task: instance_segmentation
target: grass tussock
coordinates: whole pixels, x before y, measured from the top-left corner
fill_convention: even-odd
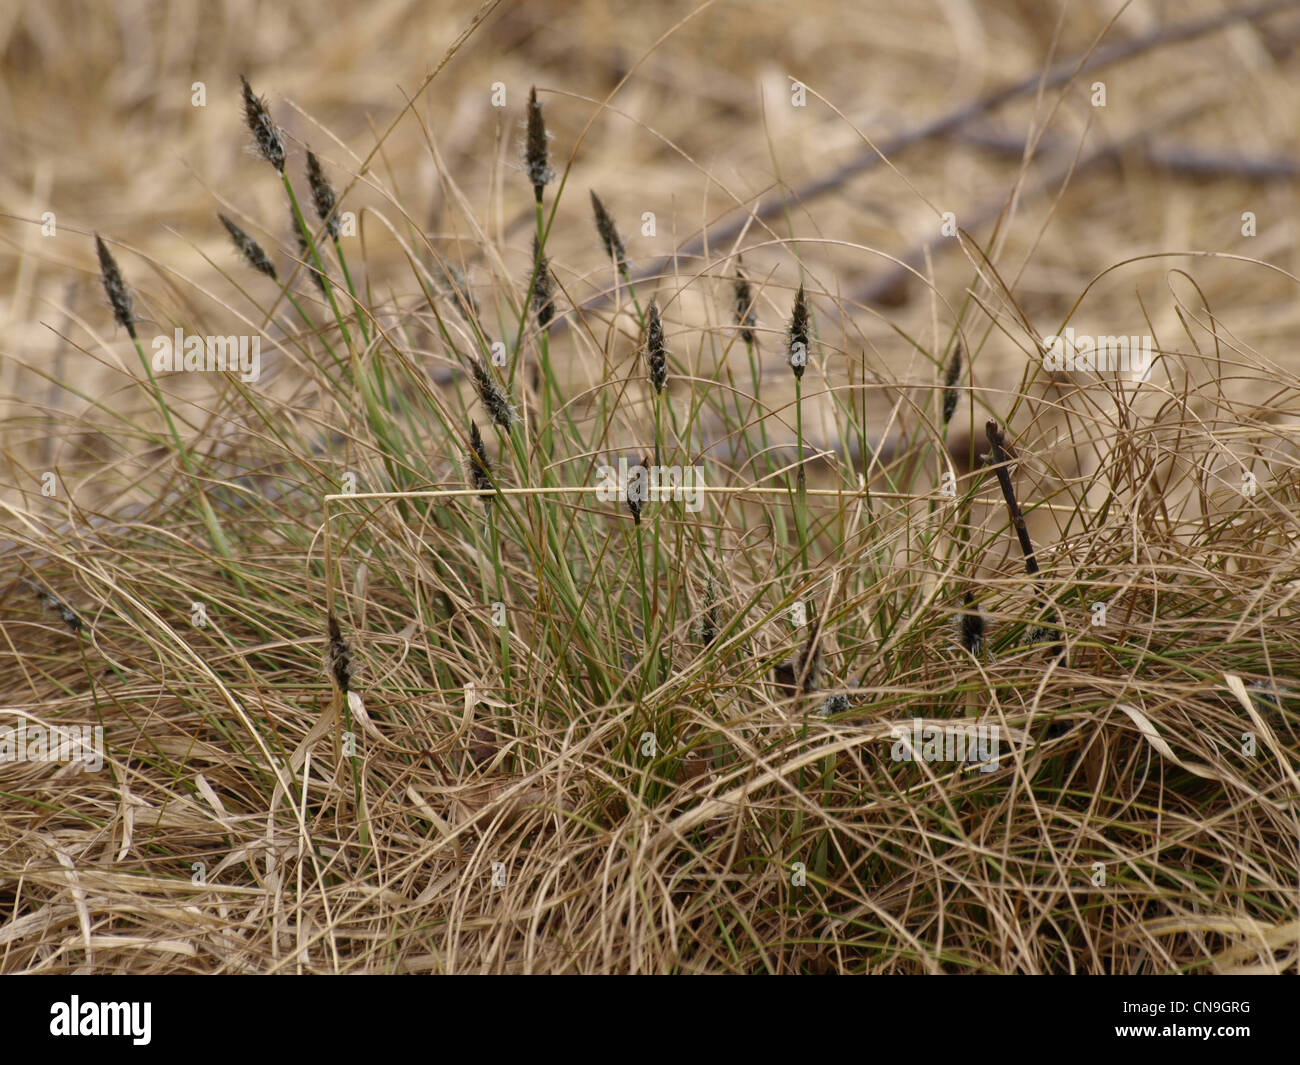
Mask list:
[[[734,241],[636,273],[614,217],[583,179],[582,122],[609,119],[578,96],[518,95],[509,119],[524,130],[523,163],[503,172],[510,228],[464,193],[417,106],[381,135],[421,143],[443,181],[443,214],[432,228],[403,206],[402,181],[329,151],[330,170],[271,117],[284,111],[242,79],[210,103],[242,113],[258,157],[224,205],[258,234],[290,212],[290,239],[259,244],[222,211],[208,236],[226,248],[192,276],[83,239],[86,278],[97,256],[108,308],[68,329],[69,341],[114,367],[124,401],[94,397],[47,429],[103,503],[84,507],[62,466],[53,498],[30,486],[2,511],[1,726],[103,728],[104,766],[0,760],[0,970],[11,972],[1295,972],[1299,961],[1297,803],[1300,798],[1300,451],[1300,378],[1239,337],[1232,306],[1209,306],[1168,262],[1132,263],[1130,277],[1170,283],[1108,296],[1112,332],[1155,333],[1155,360],[1145,373],[1047,370],[1042,351],[1088,294],[1053,303],[998,268],[1000,243],[963,231],[958,282],[925,275],[929,326],[904,328],[836,284],[835,250],[754,211]],[[194,337],[246,335],[260,343],[262,374],[153,372],[148,342],[177,328]],[[1178,269],[1267,273],[1257,262],[1182,258]],[[942,758],[945,743],[977,732],[992,758]],[[707,489],[693,497],[684,475],[699,467]],[[95,454],[92,439],[120,440],[120,452]],[[343,223],[364,214],[364,242]]]

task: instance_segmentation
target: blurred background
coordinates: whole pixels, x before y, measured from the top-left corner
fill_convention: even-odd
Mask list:
[[[986,278],[978,291],[989,310],[967,320],[978,356],[976,380],[1013,390],[1026,366],[1029,329],[1049,335],[1066,319],[1085,334],[1154,334],[1162,349],[1182,351],[1188,374],[1234,374],[1204,357],[1185,323],[1215,315],[1245,361],[1295,370],[1296,113],[1300,86],[1300,3],[1269,17],[1149,48],[1068,84],[1024,93],[892,154],[889,166],[859,166],[879,146],[1055,64],[1246,6],[1207,0],[1082,3],[1059,0],[719,0],[715,3],[523,2],[487,4],[384,0],[358,5],[305,0],[85,4],[69,0],[10,0],[0,14],[0,408],[10,461],[37,461],[54,412],[81,416],[88,404],[60,385],[146,404],[121,375],[139,373],[134,354],[103,300],[90,233],[110,238],[136,295],[136,313],[166,333],[178,322],[231,332],[237,282],[250,288],[215,214],[229,213],[274,254],[292,254],[282,188],[250,149],[239,102],[240,73],[265,95],[290,144],[289,172],[299,188],[308,144],[363,222],[364,250],[351,255],[379,299],[390,281],[409,294],[412,278],[393,234],[411,226],[463,263],[477,293],[505,273],[522,283],[528,271],[533,199],[519,162],[524,102],[534,84],[544,105],[557,170],[571,166],[548,250],[569,300],[586,301],[609,288],[609,270],[593,232],[587,189],[597,190],[621,226],[635,270],[674,255],[669,340],[696,347],[682,323],[727,324],[734,250],[760,285],[759,326],[777,335],[802,265],[814,293],[827,355],[891,380],[932,382],[937,368],[911,342],[942,354],[974,271],[971,249],[941,235],[941,213],[950,210],[1014,292],[1014,308]],[[1280,269],[1185,255],[1110,267],[1138,256],[1189,249],[1250,256]],[[394,127],[408,101],[476,16],[482,22]],[[737,233],[757,204],[779,208]],[[933,285],[900,275],[896,260],[909,263]],[[792,82],[806,84],[806,106],[794,106]],[[504,86],[506,107],[493,107],[494,86]],[[1252,373],[1240,399],[1261,389]],[[41,234],[50,211],[57,231]]]

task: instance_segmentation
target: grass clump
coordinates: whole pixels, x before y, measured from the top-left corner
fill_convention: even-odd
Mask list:
[[[622,236],[594,191],[595,239],[567,180],[585,166],[580,147],[548,132],[534,88],[524,108],[524,168],[501,193],[515,222],[483,217],[414,107],[381,136],[423,142],[445,188],[444,216],[427,228],[384,168],[305,156],[311,226],[285,173],[291,145],[244,78],[241,98],[262,178],[293,219],[290,239],[265,249],[219,213],[240,257],[236,275],[139,277],[133,291],[104,241],[94,243],[109,310],[143,360],[142,412],[96,401],[52,429],[71,450],[92,430],[129,441],[136,460],[98,461],[89,475],[115,506],[7,511],[7,598],[0,683],[43,721],[103,725],[107,770],[76,777],[47,762],[0,763],[0,791],[13,844],[0,857],[7,971],[435,972],[458,971],[885,973],[1294,971],[1299,659],[1300,459],[1287,426],[1300,386],[1254,350],[1234,349],[1234,373],[1260,389],[1248,413],[1223,386],[1179,363],[1207,339],[1231,345],[1231,314],[1170,291],[1161,310],[1187,334],[1164,336],[1148,379],[1046,371],[1040,341],[1073,314],[991,270],[998,249],[964,236],[971,267],[959,286],[929,283],[934,327],[926,334],[864,309],[835,283],[836,247],[755,213],[734,245],[680,258],[634,276]],[[138,329],[169,316],[195,336],[251,332],[266,357],[264,376],[154,374]],[[994,764],[896,757],[900,734],[918,728],[981,727],[999,742]],[[988,440],[983,469],[975,465],[965,405]],[[563,131],[577,99],[555,95],[546,116]],[[345,208],[367,213],[366,241],[347,235]],[[983,374],[1008,349],[1018,373]],[[248,268],[276,287],[244,293]],[[199,298],[224,280],[236,295]]]

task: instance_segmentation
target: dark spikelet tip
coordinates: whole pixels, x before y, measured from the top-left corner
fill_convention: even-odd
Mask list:
[[[132,339],[136,339],[131,297],[117,263],[100,236],[96,232],[95,236],[97,255],[101,270],[102,281],[116,322],[127,330]]]
[[[285,161],[285,150],[280,132],[273,122],[266,101],[254,93],[246,77],[241,75],[245,119],[258,151],[281,175],[284,171]]]
[[[508,433],[512,430],[516,413],[506,393],[495,381],[485,365],[480,360],[472,360],[471,370],[481,401],[495,423]]]
[[[751,285],[738,261],[734,285],[734,310],[736,323],[740,328],[741,339],[747,346],[752,346],[755,340],[754,327],[756,323],[756,317],[753,310],[754,299]]]
[[[317,157],[309,150],[307,154],[307,175],[315,211],[320,221],[326,224],[327,233],[334,240],[338,240],[340,233],[340,224],[335,209],[336,199],[334,191],[325,175]]]
[[[493,492],[489,461],[483,439],[475,421],[470,422],[470,450],[467,460],[468,475],[473,487],[480,490],[480,497],[486,508],[490,506],[493,496]]]
[[[796,295],[792,311],[789,335],[790,356],[789,362],[796,379],[800,379],[805,371],[809,356],[809,336],[810,312],[804,287],[801,283]]]
[[[951,387],[955,385],[960,376],[963,363],[963,350],[959,340],[955,346],[945,374],[945,385]]]
[[[228,232],[237,249],[244,257],[248,264],[274,281],[278,280],[274,265],[259,244],[225,215],[219,213],[218,217]]]
[[[549,165],[547,135],[543,116],[535,86],[530,91],[527,113],[527,129],[525,149],[525,163],[529,178],[533,186],[537,203],[542,202],[544,188],[554,177]]]
[[[662,393],[666,385],[668,376],[665,343],[660,314],[656,301],[652,299],[647,310],[647,331],[646,354],[651,381],[657,393]]]
[[[327,658],[330,675],[336,687],[344,697],[348,694],[352,677],[350,649],[341,632],[340,626],[334,615],[330,614],[327,621],[329,638]]]
[[[607,255],[611,258],[620,272],[626,273],[626,257],[623,243],[611,216],[595,192],[590,191],[597,230]]]

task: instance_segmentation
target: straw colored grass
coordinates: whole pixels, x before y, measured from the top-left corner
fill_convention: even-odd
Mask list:
[[[1,403],[0,725],[101,725],[104,767],[0,761],[0,972],[1295,973],[1300,966],[1300,390],[1291,198],[1279,160],[1296,136],[1276,125],[1295,93],[1300,9],[1174,32],[1222,11],[1206,2],[1171,15],[1137,3],[1118,16],[1070,6],[831,4],[485,5],[481,11],[295,4],[251,28],[235,4],[67,18],[50,2],[21,4],[0,35],[11,83],[0,223]],[[1079,334],[1151,336],[1156,359],[1148,375],[1045,371],[1042,341],[1070,324]],[[147,372],[153,337],[256,336],[262,375]],[[1025,91],[925,138],[907,133],[1010,82],[1124,41],[1139,42],[1105,69]],[[914,724],[987,727],[1001,755],[991,768],[896,757]],[[703,466],[699,502],[597,496],[601,466]],[[93,233],[121,275],[108,305]],[[246,73],[259,133],[253,152],[239,75]],[[140,345],[113,319],[127,306]]]

